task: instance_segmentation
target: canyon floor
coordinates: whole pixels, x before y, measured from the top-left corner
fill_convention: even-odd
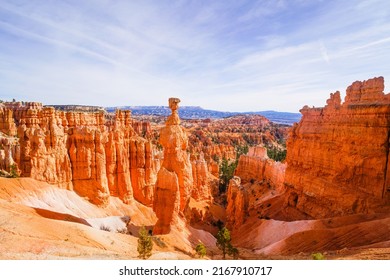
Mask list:
[[[73,192],[29,178],[18,178],[12,179],[0,178],[0,259],[137,259],[137,236],[139,228],[144,225],[150,229],[156,221],[156,217],[152,209],[136,202],[124,204],[118,199],[112,198],[106,208],[99,208]],[[380,214],[359,215],[319,220],[310,220],[289,222],[251,218],[237,231],[232,236],[234,245],[240,250],[240,259],[312,259],[312,253],[320,252],[328,259],[390,259],[390,214]],[[183,224],[172,229],[170,234],[157,236],[153,236],[154,245],[151,259],[196,259],[194,248],[201,240],[208,249],[207,259],[221,259],[220,251],[215,247],[215,238],[209,232],[187,226]],[[120,233],[126,226],[133,235]]]

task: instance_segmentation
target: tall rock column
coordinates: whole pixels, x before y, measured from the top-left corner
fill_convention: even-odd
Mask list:
[[[80,127],[72,130],[70,137],[70,145],[69,152],[70,158],[73,168],[73,182],[74,190],[81,196],[88,198],[92,203],[100,205],[107,205],[109,198],[109,189],[106,170],[106,156],[104,147],[107,141],[107,132],[87,127]]]
[[[133,198],[133,190],[131,181],[129,156],[130,152],[130,138],[135,134],[133,129],[130,125],[131,121],[131,112],[127,111],[117,110],[115,114],[115,120],[112,125],[108,125],[109,131],[108,136],[108,140],[105,145],[106,163],[106,168],[108,187],[111,195],[119,197],[124,203],[130,203]]]
[[[227,225],[230,229],[237,228],[242,225],[245,221],[246,217],[248,214],[248,195],[247,191],[241,184],[241,180],[239,176],[234,176],[229,182],[227,198],[228,202],[226,210],[227,216]]]
[[[169,98],[169,106],[172,112],[168,118],[165,125],[160,132],[160,143],[164,149],[164,157],[161,168],[157,175],[157,180],[155,188],[155,195],[153,203],[153,208],[158,218],[158,220],[154,228],[154,234],[166,234],[170,232],[171,226],[177,222],[179,215],[183,216],[189,202],[193,185],[192,169],[189,157],[186,151],[188,140],[186,133],[180,125],[180,119],[177,112],[180,99],[176,98]]]
[[[211,190],[210,185],[209,173],[207,163],[204,158],[202,153],[200,157],[200,158],[192,161],[192,168],[194,185],[191,196],[197,201],[210,201],[212,198]]]
[[[152,158],[152,143],[143,138],[138,136],[130,138],[130,167],[131,177],[134,194],[134,198],[138,201],[145,205],[151,206],[153,202],[153,196],[154,186],[156,179],[156,174],[151,166],[153,165]]]
[[[0,104],[0,132],[4,133],[11,136],[16,136],[17,132],[17,128],[13,117],[13,111],[9,109],[4,107],[4,105]]]

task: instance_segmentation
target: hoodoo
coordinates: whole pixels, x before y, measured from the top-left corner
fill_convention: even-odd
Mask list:
[[[337,258],[339,251],[373,248],[388,250],[389,239],[388,232],[390,217],[390,94],[384,94],[384,79],[380,77],[361,82],[355,82],[347,88],[344,103],[339,92],[331,93],[324,108],[301,108],[302,119],[291,127],[274,124],[263,117],[243,115],[217,120],[180,120],[178,112],[180,98],[169,98],[171,114],[164,123],[164,117],[144,116],[138,120],[132,119],[130,111],[124,110],[108,113],[100,108],[77,106],[47,106],[34,102],[0,102],[0,173],[2,184],[0,191],[0,208],[9,241],[6,248],[13,249],[15,237],[30,240],[30,233],[40,235],[47,227],[29,228],[31,217],[37,221],[58,220],[64,228],[75,229],[74,222],[78,223],[77,232],[89,232],[77,243],[84,244],[84,240],[100,247],[123,250],[117,241],[135,242],[137,227],[145,225],[157,235],[154,239],[158,245],[156,256],[162,252],[175,251],[186,252],[186,258],[193,253],[194,248],[200,241],[210,250],[212,258],[219,258],[214,236],[222,225],[231,231],[232,245],[240,250],[242,258],[255,258],[267,255],[288,255],[292,258],[301,253],[310,258],[312,252],[329,252],[330,258]],[[57,232],[61,245],[75,236]],[[107,233],[102,221],[110,225],[110,230],[130,234],[126,236]],[[49,231],[45,242],[53,242],[53,231]],[[90,242],[86,236],[99,237],[99,242]],[[14,224],[15,212],[21,220]],[[226,188],[225,182],[225,177],[231,179]],[[25,205],[19,214],[20,203]],[[35,236],[31,244],[37,244]]]
[[[130,203],[134,198],[146,205],[151,205],[158,164],[154,163],[152,144],[146,139],[137,134],[133,127],[140,128],[140,123],[131,119],[131,112],[118,110],[111,116],[102,110],[93,110],[86,108],[83,112],[73,106],[65,106],[47,107],[35,102],[5,102],[0,108],[0,138],[4,152],[0,153],[0,163],[3,169],[10,170],[10,166],[15,164],[20,176],[27,177],[57,185],[65,189],[73,190],[93,203],[100,205],[107,205],[110,196],[116,196],[126,203]],[[150,134],[147,129],[141,134]]]
[[[154,228],[154,234],[166,234],[170,232],[171,225],[177,222],[179,215],[184,216],[186,208],[187,209],[193,186],[192,167],[188,155],[186,151],[188,143],[187,134],[180,125],[180,119],[177,112],[179,105],[180,99],[176,98],[169,98],[169,106],[172,112],[160,132],[160,143],[164,149],[164,157],[161,168],[158,172],[153,204],[153,208],[158,218],[158,220]]]

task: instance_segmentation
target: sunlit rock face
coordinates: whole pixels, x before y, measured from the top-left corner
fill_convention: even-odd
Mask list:
[[[229,182],[227,198],[227,205],[226,212],[227,218],[226,223],[227,221],[227,227],[231,229],[236,229],[243,225],[248,214],[248,198],[249,192],[245,188],[245,187],[241,185],[241,180],[239,176],[234,176]]]
[[[141,128],[138,122],[133,122],[130,111],[117,110],[115,115],[110,116],[102,110],[77,110],[63,111],[34,102],[10,102],[2,105],[0,109],[0,130],[8,140],[1,140],[7,149],[0,153],[3,169],[9,169],[11,164],[16,164],[20,176],[27,177],[57,185],[75,191],[95,204],[104,205],[108,203],[110,196],[117,196],[126,203],[130,203],[134,198],[145,205],[152,205],[154,186],[159,165],[155,163],[152,145],[150,141],[140,136],[133,128],[134,124],[143,135],[150,134],[150,127],[143,124]]]
[[[272,186],[279,189],[283,187],[286,164],[269,159],[267,155],[267,149],[264,147],[250,147],[247,155],[241,155],[239,159],[237,167],[235,171],[235,175],[240,177],[240,178],[243,183],[247,183],[254,180],[257,181],[265,181],[269,182]]]
[[[227,207],[226,211],[227,219],[227,226],[232,229],[237,229],[244,224],[247,218],[254,215],[259,216],[261,212],[262,205],[268,205],[270,202],[264,202],[271,193],[271,197],[284,193],[284,179],[286,164],[281,162],[277,162],[267,157],[267,148],[259,146],[256,147],[250,147],[247,155],[241,155],[238,162],[238,165],[235,171],[235,176],[230,180],[227,195]]]
[[[341,103],[340,92],[332,93],[324,108],[310,108],[306,105],[301,111],[303,116],[300,122],[294,126],[288,138],[287,147],[287,167],[285,177],[285,183],[287,190],[286,206],[293,207],[310,216],[316,218],[328,217],[356,213],[367,213],[389,203],[390,191],[389,148],[390,122],[390,94],[384,94],[384,77],[380,77],[361,82],[355,82],[347,88],[345,102]]]
[[[210,174],[208,170],[208,166],[206,161],[204,159],[202,155],[199,159],[196,159],[191,162],[192,166],[193,181],[194,183],[191,197],[198,201],[212,201],[212,194],[210,178]]]
[[[176,221],[179,214],[184,215],[186,209],[187,209],[193,186],[192,168],[189,157],[186,150],[188,143],[187,134],[180,125],[180,119],[177,112],[179,100],[178,98],[170,98],[169,103],[172,113],[167,119],[165,126],[161,129],[159,141],[164,150],[164,157],[161,168],[157,175],[157,180],[155,190],[155,195],[153,203],[153,208],[159,220],[154,228],[154,234],[165,234],[170,232],[170,226]],[[167,214],[172,212],[172,214]]]

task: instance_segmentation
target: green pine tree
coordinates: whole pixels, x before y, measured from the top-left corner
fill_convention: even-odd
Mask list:
[[[144,226],[140,229],[139,234],[139,236],[137,250],[139,254],[139,258],[145,259],[149,258],[152,254],[153,245],[152,238],[148,233],[145,227]]]
[[[15,178],[19,177],[18,170],[17,171],[17,166],[16,164],[12,164],[10,167],[10,176],[11,178]]]
[[[196,247],[195,249],[197,253],[197,255],[201,258],[202,258],[207,254],[207,250],[204,244],[203,243],[199,243]]]
[[[228,248],[228,255],[229,255],[234,259],[238,259],[239,255],[239,253],[238,249],[234,247],[229,243]]]
[[[232,179],[234,174],[235,169],[237,165],[236,161],[230,162],[225,158],[221,161],[219,172],[220,177],[219,188],[220,193],[222,193],[226,192],[230,179]]]
[[[238,249],[234,247],[231,243],[231,238],[229,230],[225,227],[223,227],[218,233],[216,239],[217,239],[216,246],[221,250],[223,255],[223,259],[225,259],[227,254],[230,256],[234,259],[238,259],[239,255],[239,253]]]
[[[226,257],[226,253],[228,252],[228,250],[230,244],[231,238],[229,230],[225,227],[223,227],[218,233],[216,239],[217,239],[216,244],[217,247],[222,251],[223,259],[227,258]]]

